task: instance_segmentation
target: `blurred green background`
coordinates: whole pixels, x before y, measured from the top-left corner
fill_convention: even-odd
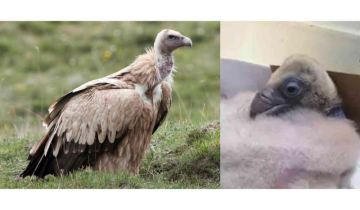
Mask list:
[[[58,98],[69,91],[88,81],[109,75],[131,64],[137,55],[144,53],[144,48],[152,46],[158,32],[165,28],[176,30],[192,39],[194,48],[181,48],[174,53],[176,70],[173,87],[173,101],[167,122],[188,122],[199,124],[219,119],[220,83],[220,22],[214,22],[0,22],[0,138],[4,139],[8,135],[14,132],[20,137],[27,134],[35,134],[39,132],[45,132],[41,125],[43,120],[46,116],[49,105]]]

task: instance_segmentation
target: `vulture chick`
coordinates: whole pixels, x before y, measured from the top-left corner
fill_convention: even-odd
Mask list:
[[[175,70],[173,51],[184,46],[192,46],[192,41],[178,32],[166,29],[161,31],[157,36],[154,44],[154,48],[146,49],[146,53],[138,56],[131,65],[113,74],[84,84],[58,99],[49,108],[49,114],[43,122],[48,131],[42,139],[34,145],[30,152],[28,165],[21,175],[23,177],[34,175],[41,178],[49,174],[57,175],[66,174],[74,170],[89,166],[96,170],[116,172],[124,169],[134,174],[138,173],[140,163],[149,145],[152,135],[165,120],[171,104],[172,90],[171,91],[172,74]]]
[[[221,104],[222,113],[221,144],[221,188],[349,188],[351,176],[359,156],[360,140],[353,122],[346,119],[341,109],[341,102],[334,84],[326,72],[315,60],[301,55],[288,57],[283,64],[271,77],[265,88],[257,93],[241,93],[234,98]]]

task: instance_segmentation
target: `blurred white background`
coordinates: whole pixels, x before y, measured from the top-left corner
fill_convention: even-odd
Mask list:
[[[305,54],[316,59],[328,70],[360,74],[360,22],[221,22],[221,58],[227,58],[238,59],[249,62],[266,66],[272,65],[280,65],[287,56],[294,54]]]

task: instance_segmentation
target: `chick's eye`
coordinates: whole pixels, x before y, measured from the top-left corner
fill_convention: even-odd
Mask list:
[[[279,90],[281,94],[285,99],[296,100],[301,100],[301,99],[304,95],[308,89],[306,85],[303,80],[297,77],[292,77],[294,76],[284,79],[279,88]]]
[[[301,91],[301,89],[299,85],[295,82],[289,82],[286,86],[285,91],[286,95],[291,96],[297,96]]]
[[[170,40],[176,40],[178,38],[172,35],[169,35],[168,38]]]

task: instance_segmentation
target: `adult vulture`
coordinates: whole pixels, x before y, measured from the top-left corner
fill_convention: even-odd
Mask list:
[[[222,104],[221,157],[221,188],[349,188],[351,177],[356,165],[360,150],[360,139],[353,122],[347,119],[342,110],[342,104],[335,85],[325,70],[314,59],[301,55],[295,55],[286,59],[279,69],[272,75],[265,88],[257,93],[243,93]]]
[[[124,169],[132,173],[138,173],[140,164],[149,145],[152,135],[164,121],[171,106],[172,89],[171,91],[172,74],[175,70],[174,64],[173,51],[184,46],[192,46],[192,41],[176,31],[164,29],[157,36],[153,48],[146,49],[146,53],[138,56],[131,65],[113,74],[84,84],[63,96],[53,103],[49,108],[49,114],[43,122],[48,131],[42,139],[34,145],[30,152],[28,165],[21,175],[23,177],[34,175],[41,178],[49,174],[57,175],[66,174],[74,170],[89,166],[96,170],[116,172]]]

